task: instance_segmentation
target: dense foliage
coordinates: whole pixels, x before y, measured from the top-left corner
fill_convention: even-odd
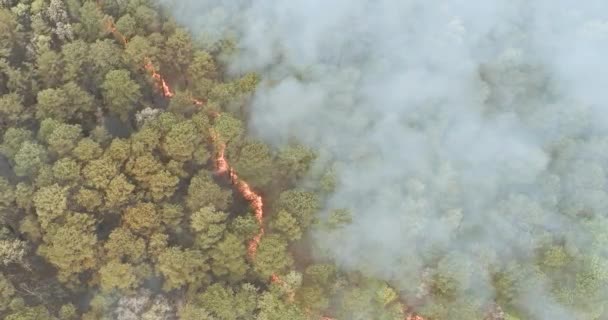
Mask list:
[[[258,81],[254,73],[227,79],[217,58],[231,53],[231,42],[202,45],[193,42],[187,31],[177,25],[154,4],[145,0],[96,2],[73,0],[8,1],[0,2],[0,118],[1,142],[0,210],[2,227],[0,231],[0,317],[9,319],[303,319],[353,310],[347,298],[345,307],[331,310],[329,298],[333,293],[353,290],[331,265],[299,261],[293,254],[293,246],[305,247],[306,230],[315,222],[314,216],[322,200],[321,188],[297,188],[315,158],[314,151],[295,144],[278,151],[245,136],[246,101]],[[241,178],[265,198],[265,232],[253,257],[247,249],[259,228],[249,204],[225,174],[218,174],[215,161],[220,147],[226,146],[226,157]],[[376,290],[389,290],[385,283],[373,282],[364,294],[392,315],[402,313],[395,294],[385,301],[375,295]],[[171,84],[169,91],[163,91],[163,83]]]
[[[426,283],[413,283],[407,295],[396,291],[390,284],[361,273],[341,270],[320,252],[313,258],[309,229],[333,230],[350,221],[347,210],[330,212],[324,220],[317,216],[332,186],[331,174],[309,175],[316,152],[296,143],[277,150],[246,135],[247,102],[259,79],[254,73],[229,78],[221,61],[234,50],[232,42],[198,43],[153,1],[0,0],[0,318],[13,320],[46,319],[222,319],[317,319],[326,316],[342,319],[405,319],[410,306],[431,319],[485,319],[491,312],[510,319],[525,318],[526,312],[516,307],[520,292],[527,286],[551,286],[557,298],[579,309],[581,319],[600,319],[607,316],[606,302],[598,301],[608,286],[608,264],[600,255],[580,257],[559,243],[550,243],[539,253],[536,266],[524,266],[514,263],[494,272],[495,299],[491,302],[465,298],[474,290],[474,268],[455,257],[448,257],[427,268]],[[228,174],[217,172],[217,158],[224,152],[227,160],[242,179],[264,198],[263,233],[254,256],[247,249],[260,230],[249,200],[238,190]],[[599,230],[592,245],[605,251],[605,226],[594,226]],[[165,82],[171,85],[170,92],[162,87]]]

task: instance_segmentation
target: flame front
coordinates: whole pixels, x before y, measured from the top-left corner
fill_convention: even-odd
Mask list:
[[[275,283],[282,287],[286,288],[286,289],[288,296],[288,301],[293,303],[295,300],[295,292],[289,288],[288,284],[281,278],[276,274],[272,274],[270,279],[272,283]]]
[[[252,209],[259,228],[257,233],[250,241],[247,248],[249,257],[254,260],[261,240],[265,232],[263,224],[264,213],[263,208],[263,200],[261,196],[254,191],[248,183],[240,179],[237,173],[230,166],[225,156],[226,145],[220,142],[216,135],[213,131],[211,135],[214,142],[219,142],[216,163],[216,174],[227,174],[231,181],[243,198],[247,200]],[[146,56],[143,61],[145,70],[151,73],[152,78],[156,81],[157,88],[161,91],[164,97],[169,98],[174,96],[173,92],[163,76],[156,70],[150,58]],[[126,47],[129,41],[123,34],[119,32],[112,18],[107,16],[104,20],[104,26],[108,31]],[[270,282],[286,287],[287,283],[277,274],[271,274]],[[404,320],[425,320],[422,316],[410,314]],[[192,103],[198,106],[204,105],[205,101],[191,97]],[[292,290],[288,290],[288,298],[290,302],[294,302],[296,293]],[[326,316],[321,316],[318,320],[334,320],[336,319]],[[212,117],[218,117],[217,113],[212,111]],[[101,2],[97,1],[98,8],[101,10]]]
[[[249,243],[248,248],[248,254],[252,260],[255,258],[259,244],[264,233],[263,220],[264,215],[263,208],[263,199],[259,194],[255,193],[248,183],[240,179],[237,173],[230,166],[225,157],[225,151],[226,145],[220,141],[217,154],[216,165],[216,174],[223,174],[227,173],[232,182],[243,198],[249,202],[259,227],[259,231],[258,232]],[[212,133],[213,140],[219,141],[216,134]]]
[[[174,94],[169,86],[160,73],[157,72],[149,57],[145,57],[144,60],[144,68],[149,72],[150,72],[153,79],[156,80],[158,88],[159,88],[165,97],[169,98],[173,97]]]
[[[106,29],[107,30],[114,35],[114,37],[118,38],[123,45],[126,46],[128,42],[127,38],[117,30],[117,28],[112,18],[108,17],[104,20],[105,27]]]
[[[156,81],[157,86],[164,96],[169,98],[174,96],[174,94],[162,75],[156,71],[151,59],[146,56],[143,61],[144,65],[144,69],[151,73],[152,78]],[[107,31],[109,32],[116,38],[126,47],[128,43],[128,39],[120,32],[118,30],[112,18],[107,16],[104,20],[104,25]],[[202,101],[192,98],[194,105],[203,105]],[[101,10],[101,4],[99,0],[97,3],[98,8]]]

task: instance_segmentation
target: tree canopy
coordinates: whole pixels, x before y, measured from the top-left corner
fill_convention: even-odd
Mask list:
[[[608,218],[597,217],[584,226],[585,238],[576,244],[592,248],[583,252],[566,240],[573,235],[547,236],[528,257],[532,265],[514,261],[482,272],[463,258],[438,249],[427,252],[417,268],[386,276],[340,268],[315,242],[316,237],[339,238],[352,223],[353,213],[347,209],[325,210],[339,181],[317,151],[293,141],[280,148],[250,135],[248,122],[252,95],[261,80],[260,74],[232,71],[223,58],[239,50],[232,39],[201,39],[179,24],[157,0],[98,1],[82,0],[0,0],[0,318],[11,320],[40,319],[170,319],[199,320],[368,319],[404,320],[412,309],[429,319],[488,319],[488,312],[503,313],[505,319],[533,319],[517,299],[534,297],[534,287],[548,288],[553,299],[576,310],[575,319],[591,320],[608,319],[608,262],[606,258]],[[579,159],[589,176],[572,178],[588,192],[584,198],[597,198],[604,193],[604,171]],[[522,219],[538,219],[540,206],[521,197],[500,205],[504,215],[520,215]],[[572,217],[587,218],[593,210],[564,199],[555,205]],[[403,207],[415,211],[432,205],[403,198]],[[466,228],[466,222],[453,222],[469,236],[480,230]],[[500,258],[500,252],[478,252],[489,260]],[[482,287],[476,277],[487,277],[492,288]],[[411,222],[411,229],[420,229],[423,219]],[[488,294],[485,300],[473,298],[480,290]],[[454,211],[445,219],[464,220]],[[447,203],[431,204],[442,208],[451,206]],[[405,281],[409,290],[397,290]],[[417,247],[424,239],[411,239]],[[414,278],[424,281],[408,283]]]

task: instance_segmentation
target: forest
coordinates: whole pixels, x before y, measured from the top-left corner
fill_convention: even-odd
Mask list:
[[[349,209],[323,210],[338,181],[331,166],[315,167],[318,151],[295,140],[277,149],[248,133],[249,104],[262,76],[253,72],[236,76],[226,73],[226,60],[238,49],[232,38],[203,44],[165,8],[154,0],[87,1],[81,0],[0,0],[0,318],[9,320],[76,319],[284,320],[359,319],[401,320],[442,319],[516,320],[533,319],[518,303],[532,279],[541,279],[559,301],[577,311],[577,319],[608,319],[608,261],[601,253],[608,243],[604,226],[593,224],[596,254],[586,255],[555,240],[538,249],[532,265],[523,265],[516,261],[492,270],[493,297],[477,297],[473,271],[457,259],[428,255],[420,283],[396,284],[369,271],[344,269],[310,238],[312,231],[336,234],[353,219]],[[583,212],[578,212],[578,219],[591,218]]]

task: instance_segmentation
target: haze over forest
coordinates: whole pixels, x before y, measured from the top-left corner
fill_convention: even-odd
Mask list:
[[[377,1],[161,0],[0,0],[0,318],[12,320],[48,319],[311,320],[335,319],[438,320],[446,319],[513,320],[608,319],[608,142],[606,41],[608,37],[608,3],[598,0],[506,1],[381,0]]]

